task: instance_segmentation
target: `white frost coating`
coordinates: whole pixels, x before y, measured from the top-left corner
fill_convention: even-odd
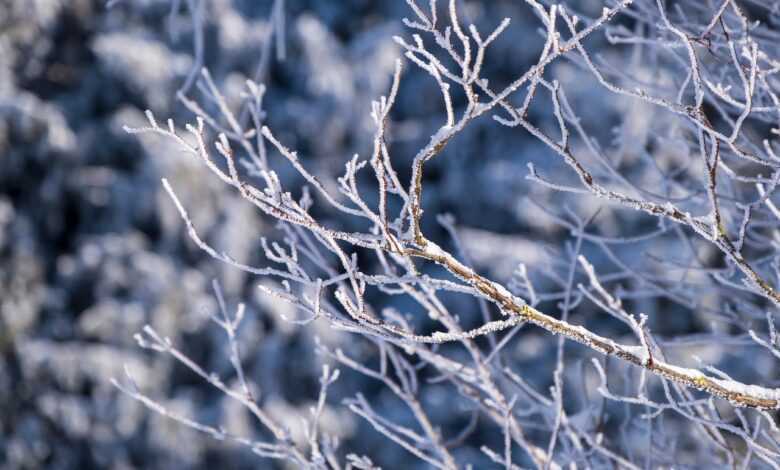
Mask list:
[[[734,381],[714,378],[706,375],[700,371],[695,369],[681,367],[663,363],[664,368],[679,374],[689,377],[693,379],[702,378],[721,387],[729,392],[753,397],[763,399],[780,401],[780,389],[771,389],[754,385],[749,385]]]
[[[641,346],[621,345],[619,347],[620,350],[643,359],[643,362],[646,362],[647,358],[647,352],[645,348]]]
[[[440,258],[448,258],[449,254],[436,244],[433,242],[428,240],[425,245],[424,251],[426,255],[433,257]]]
[[[440,142],[447,139],[452,132],[452,126],[445,125],[443,126],[431,136],[430,142],[438,144]]]
[[[450,339],[452,335],[443,332],[437,331],[432,334],[432,338],[434,342],[444,342],[450,340]]]
[[[687,368],[676,366],[666,363],[662,363],[664,368],[681,375],[683,375],[693,379],[702,378],[709,378],[700,371],[696,369]]]
[[[503,297],[512,299],[514,302],[516,299],[505,287],[500,284],[493,282],[491,282],[492,287],[494,288],[499,295]],[[522,302],[517,302],[520,303],[522,306]]]
[[[632,355],[638,358],[642,365],[647,366],[649,361],[652,356],[648,353],[648,349],[644,346],[618,345],[615,343],[613,343],[618,349],[624,352]]]
[[[734,381],[721,379],[707,378],[712,382],[736,394],[741,394],[763,399],[780,401],[780,389],[771,389],[755,385],[749,385]]]
[[[579,325],[578,326],[570,325],[568,327],[569,330],[576,332],[581,335],[588,340],[588,343],[591,344],[597,341],[601,342],[610,343],[613,347],[617,346],[615,344],[608,340],[599,336],[588,330],[584,327]]]

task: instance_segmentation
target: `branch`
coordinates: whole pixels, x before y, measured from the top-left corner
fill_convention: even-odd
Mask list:
[[[658,376],[682,385],[700,390],[728,401],[735,406],[762,409],[780,409],[780,389],[771,389],[730,380],[713,378],[695,369],[678,367],[659,360],[647,361],[646,348],[620,344],[608,338],[599,335],[581,326],[577,326],[557,319],[540,311],[514,296],[504,287],[478,274],[429,240],[422,248],[411,248],[406,251],[411,255],[427,259],[440,265],[457,277],[471,285],[497,305],[504,313],[517,316],[554,334],[559,334],[602,354],[615,357],[641,367]]]

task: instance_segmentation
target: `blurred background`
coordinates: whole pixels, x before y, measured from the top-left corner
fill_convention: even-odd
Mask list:
[[[185,228],[159,179],[169,178],[203,237],[241,262],[261,262],[260,236],[275,236],[274,224],[213,177],[197,161],[156,135],[127,135],[122,126],[145,126],[144,110],[151,109],[160,120],[172,116],[180,126],[194,118],[175,98],[193,68],[194,33],[187,1],[172,10],[169,0],[122,0],[109,5],[99,0],[3,0],[0,4],[0,467],[9,469],[174,468],[270,468],[279,465],[165,419],[118,392],[108,381],[130,368],[144,392],[193,419],[239,431],[255,427],[244,410],[167,357],[139,349],[132,336],[148,323],[208,369],[231,375],[224,333],[207,319],[216,309],[211,279],[221,282],[229,307],[245,301],[248,311],[240,332],[246,369],[261,391],[263,407],[300,437],[299,422],[318,395],[321,360],[315,353],[315,339],[371,356],[362,340],[317,322],[300,328],[280,319],[290,308],[261,295],[255,285],[261,280],[210,259],[189,240]],[[391,37],[406,33],[400,19],[413,15],[404,2],[287,0],[276,14],[271,1],[204,0],[203,61],[232,106],[239,109],[245,79],[258,76],[267,86],[268,125],[326,184],[333,184],[352,154],[370,155],[373,132],[369,103],[389,90],[395,59],[402,55]],[[462,242],[477,268],[497,280],[506,281],[523,261],[535,279],[545,268],[554,271],[569,238],[569,230],[544,213],[571,210],[587,219],[599,208],[594,199],[564,197],[526,180],[528,161],[544,174],[572,175],[558,159],[522,130],[501,127],[488,117],[474,123],[428,167],[425,186],[426,230],[432,240],[450,243],[435,214],[452,213]],[[496,90],[535,63],[543,41],[538,20],[524,1],[462,1],[462,21],[489,32],[508,16],[512,25],[488,51],[484,73]],[[386,416],[402,406],[373,381],[345,370],[329,398],[322,425],[341,440],[345,451],[364,453],[388,468],[425,468],[339,404],[343,398],[361,392]],[[407,63],[390,130],[394,160],[405,182],[412,157],[444,120],[438,87],[434,81]],[[645,105],[609,96],[568,62],[558,61],[554,68],[584,122],[599,122],[588,131],[609,145],[619,115],[632,123],[620,131],[641,140],[652,114]],[[506,351],[512,363],[543,390],[549,387],[556,343],[539,331],[523,331]],[[453,413],[445,389],[431,386],[424,397],[444,431],[454,433],[468,422],[468,412]],[[606,211],[598,216],[603,233],[626,236],[655,228],[654,218]],[[486,464],[478,446],[502,442],[500,432],[478,430],[459,453],[470,462]],[[656,331],[680,334],[698,331],[695,315],[668,315]],[[551,105],[532,105],[530,119],[542,126],[555,126]],[[600,14],[601,1],[568,2],[585,14]],[[280,176],[289,188],[299,187],[302,179],[280,164]],[[462,301],[464,323],[478,325],[475,304]],[[636,301],[651,317],[660,305],[652,299]],[[601,269],[605,256],[592,250],[591,262]],[[703,348],[697,352],[716,362],[720,354]],[[556,283],[538,276],[540,292]],[[271,36],[271,17],[284,27]],[[617,47],[607,53],[619,58],[627,52]],[[597,50],[603,43],[601,36],[588,42]]]

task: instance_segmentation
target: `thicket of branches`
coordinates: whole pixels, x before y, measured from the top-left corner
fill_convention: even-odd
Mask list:
[[[258,435],[242,435],[174,413],[135,385],[131,373],[114,384],[153,410],[216,437],[244,445],[260,456],[282,460],[301,468],[376,468],[371,455],[351,452],[318,426],[331,387],[347,370],[374,380],[407,409],[387,416],[360,392],[342,402],[400,450],[435,468],[460,468],[474,462],[476,452],[505,468],[630,468],[690,465],[780,468],[780,432],[776,426],[780,399],[777,363],[753,357],[780,358],[780,341],[774,325],[780,303],[780,214],[775,195],[780,175],[777,138],[780,133],[778,5],[755,1],[717,0],[678,2],[643,0],[608,2],[601,13],[591,17],[563,4],[525,0],[542,37],[535,64],[507,83],[495,83],[484,71],[493,44],[513,25],[511,17],[484,30],[463,22],[460,2],[408,2],[405,34],[392,38],[401,50],[389,90],[371,104],[372,143],[369,153],[344,156],[344,173],[336,179],[314,173],[289,142],[296,129],[269,128],[263,101],[274,92],[263,85],[268,60],[285,55],[284,40],[266,41],[257,80],[246,81],[241,105],[230,104],[199,59],[177,95],[195,118],[185,125],[147,113],[147,127],[128,127],[127,132],[157,134],[202,163],[204,169],[277,224],[274,238],[257,240],[268,264],[253,267],[210,245],[175,186],[162,181],[193,242],[213,258],[252,275],[265,295],[293,306],[285,320],[305,328],[316,322],[353,334],[361,350],[320,343],[317,351],[323,364],[319,400],[305,419],[305,439],[292,440],[288,424],[266,413],[252,376],[243,369],[239,335],[245,307],[231,307],[215,281],[219,310],[211,319],[225,332],[234,377],[221,377],[201,367],[151,326],[136,336],[140,345],[169,355],[248,410],[261,426]],[[537,203],[527,217],[549,216],[570,238],[545,265],[519,265],[511,277],[495,280],[475,266],[460,239],[460,222],[479,227],[480,220],[461,221],[426,210],[426,173],[475,121],[489,119],[510,133],[526,132],[538,140],[543,157],[560,163],[552,173],[529,163],[527,174],[511,176],[554,196]],[[421,93],[411,99],[440,101],[443,117],[425,145],[405,157],[394,143],[394,106],[401,98],[408,69],[421,69],[436,86],[437,96]],[[522,365],[507,351],[530,329],[542,329],[554,355]],[[605,112],[582,108],[570,91],[603,95]],[[441,393],[452,422],[439,422],[429,398]],[[690,316],[700,324],[696,334],[673,331],[676,318]],[[696,356],[708,347],[726,351],[720,364]],[[187,2],[195,25],[202,20],[202,1]],[[529,368],[548,377],[546,388],[528,381]],[[626,230],[625,217],[641,217],[640,230]],[[203,47],[204,33],[195,27],[196,59]],[[547,109],[551,120],[535,119],[533,109]],[[273,33],[282,38],[281,13]],[[601,49],[594,55],[589,44],[598,39]],[[469,155],[470,159],[490,160],[486,153]],[[471,188],[462,187],[462,199],[473,195]]]

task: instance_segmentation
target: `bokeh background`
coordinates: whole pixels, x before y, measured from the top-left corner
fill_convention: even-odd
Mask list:
[[[3,0],[0,4],[0,467],[9,469],[172,468],[269,468],[279,464],[259,459],[246,450],[214,440],[148,411],[109,384],[127,365],[146,394],[199,421],[249,433],[254,426],[245,411],[167,357],[138,349],[132,335],[149,323],[206,368],[231,376],[224,335],[207,317],[217,309],[210,282],[219,280],[230,306],[245,301],[248,310],[240,334],[247,371],[262,392],[263,407],[300,436],[300,421],[318,395],[322,359],[315,354],[315,339],[370,357],[373,351],[360,339],[317,322],[301,327],[280,320],[290,308],[261,295],[256,287],[260,280],[211,259],[194,246],[159,180],[166,176],[188,208],[199,231],[214,246],[247,263],[261,262],[260,236],[275,236],[274,224],[209,174],[199,162],[159,137],[128,135],[122,126],[145,126],[144,109],[182,125],[193,118],[175,99],[193,64],[193,30],[185,1],[172,13],[168,0],[123,0],[109,7],[99,0]],[[269,39],[272,1],[210,0],[205,3],[205,64],[233,107],[239,109],[244,80],[255,75],[264,44],[275,40],[265,76],[268,124],[286,145],[297,150],[308,167],[332,188],[352,154],[369,155],[372,136],[370,101],[388,92],[395,59],[402,55],[391,36],[405,33],[401,18],[412,16],[404,2],[287,0],[283,9],[284,31]],[[526,181],[530,161],[543,173],[572,176],[558,159],[521,129],[502,128],[488,117],[474,123],[428,167],[425,186],[426,231],[433,240],[450,243],[434,215],[450,212],[474,265],[497,280],[508,280],[520,261],[533,273],[556,269],[569,239],[569,231],[543,212],[571,210],[587,218],[599,207],[593,198],[567,198]],[[462,20],[489,32],[506,16],[512,25],[488,52],[484,70],[496,90],[533,65],[543,42],[539,22],[524,1],[462,1]],[[424,468],[339,403],[360,391],[386,416],[401,416],[401,406],[372,380],[344,370],[327,404],[322,426],[341,439],[344,451],[364,453],[388,468]],[[391,126],[393,157],[405,182],[410,159],[444,120],[439,91],[434,80],[407,64]],[[645,105],[606,95],[592,79],[564,60],[553,67],[584,122],[598,122],[588,129],[608,146],[616,138],[612,126],[626,119],[622,139],[642,139],[654,115]],[[550,385],[556,342],[538,331],[523,331],[505,351],[511,363],[543,391]],[[427,387],[424,399],[446,434],[463,428],[470,414],[456,408],[446,389]],[[598,218],[604,233],[625,236],[652,229],[656,222],[645,216],[605,211]],[[501,443],[500,431],[479,428],[459,455],[479,466],[487,464],[478,446]],[[674,306],[664,304],[668,314],[653,330],[681,334],[698,331],[696,315],[674,315]],[[554,130],[553,106],[543,103],[531,107],[531,120]],[[464,324],[477,325],[480,318],[474,304],[462,299]],[[289,168],[279,165],[280,176],[291,189],[302,182]],[[599,14],[601,1],[570,2],[584,13]],[[636,302],[650,316],[660,308],[655,299]],[[703,347],[696,352],[717,363],[722,353]],[[640,262],[641,247],[629,246],[627,260]],[[593,250],[589,259],[601,269],[605,257]],[[628,52],[615,47],[604,52],[619,58]],[[540,292],[555,283],[538,276]],[[587,43],[597,50],[605,44],[601,36]],[[587,359],[575,346],[571,363]],[[749,368],[772,367],[758,359]]]

